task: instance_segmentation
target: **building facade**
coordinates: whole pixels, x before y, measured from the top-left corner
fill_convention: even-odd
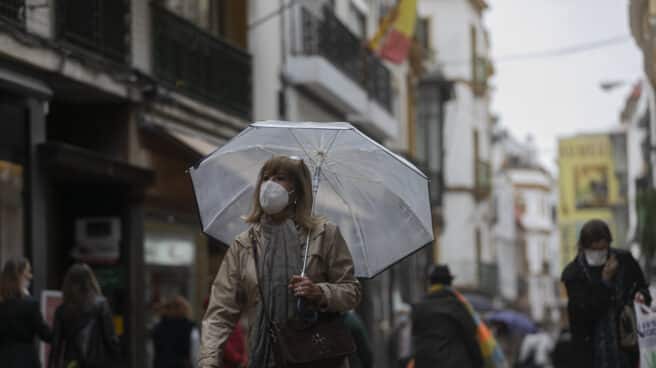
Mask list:
[[[145,351],[148,323],[154,315],[152,308],[171,295],[182,295],[191,301],[196,316],[200,316],[213,270],[217,270],[222,250],[200,233],[191,186],[185,170],[204,155],[242,130],[252,117],[252,64],[247,42],[247,10],[245,2],[218,3],[206,1],[74,1],[41,2],[25,1],[0,1],[0,117],[2,121],[0,206],[1,216],[0,261],[23,255],[32,261],[34,272],[33,293],[38,297],[43,290],[60,289],[64,272],[74,261],[90,262],[112,307],[123,350],[125,367],[145,367],[148,360]]]
[[[656,146],[656,96],[654,92],[656,89],[656,2],[647,0],[631,0],[629,3],[629,21],[633,38],[642,51],[645,76],[645,81],[642,88],[642,94],[646,100],[649,108],[648,113],[649,118],[647,128],[649,132],[649,162],[652,168],[656,165]],[[650,188],[656,188],[656,170],[651,170]]]
[[[557,200],[556,182],[538,161],[535,146],[531,138],[524,142],[520,142],[503,129],[497,129],[493,138],[494,204],[496,214],[493,228],[497,249],[499,273],[500,291],[504,303],[523,312],[548,326],[559,322],[560,316],[559,283],[560,269],[558,224],[556,216]]]
[[[461,288],[482,291],[490,295],[496,294],[498,274],[491,224],[492,217],[490,195],[491,188],[490,143],[492,120],[489,109],[489,94],[487,82],[492,70],[489,60],[489,42],[482,18],[487,5],[483,1],[467,0],[454,1],[438,0],[421,0],[419,4],[419,15],[426,25],[429,43],[435,52],[433,60],[427,67],[429,71],[439,70],[446,80],[453,82],[453,96],[444,105],[444,122],[442,140],[444,144],[441,148],[443,164],[441,172],[443,179],[442,211],[444,220],[439,237],[439,245],[434,255],[439,262],[448,263],[456,275],[455,284]]]
[[[622,131],[606,133],[578,135],[559,139],[559,209],[558,213],[561,236],[561,268],[576,257],[578,251],[577,240],[580,229],[586,221],[596,218],[606,221],[609,225],[615,239],[613,245],[620,248],[627,248],[628,212],[626,199],[627,187],[626,134]]]

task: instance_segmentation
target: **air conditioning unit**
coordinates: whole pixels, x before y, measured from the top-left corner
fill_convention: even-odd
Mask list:
[[[104,264],[116,262],[120,256],[121,228],[121,222],[119,217],[89,217],[76,219],[75,224],[75,246],[71,253],[71,255],[74,259],[91,264]]]

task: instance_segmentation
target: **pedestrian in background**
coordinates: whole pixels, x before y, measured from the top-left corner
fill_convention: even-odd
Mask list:
[[[364,323],[354,310],[352,310],[344,314],[344,322],[352,336],[353,336],[356,347],[356,351],[349,357],[349,368],[372,368],[373,364],[373,355],[368,335]]]
[[[581,229],[578,242],[579,251],[575,259],[570,262],[563,271],[562,278],[568,292],[568,312],[574,347],[574,356],[577,367],[614,368],[637,367],[639,355],[638,346],[630,349],[621,348],[619,322],[626,305],[632,310],[634,300],[651,305],[651,299],[644,276],[638,264],[629,252],[609,247],[613,238],[606,223],[600,220],[589,220]]]
[[[55,310],[53,340],[49,361],[49,368],[108,368],[117,367],[119,351],[118,339],[115,333],[110,306],[102,294],[100,288],[91,268],[85,264],[78,263],[70,267],[66,273],[62,287],[63,297],[62,304]]]
[[[191,318],[191,307],[188,301],[181,296],[175,296],[164,304],[160,321],[155,326],[152,334],[154,349],[154,353],[153,368],[188,368],[193,366],[197,358],[199,339],[198,328]]]
[[[447,265],[436,265],[430,273],[429,280],[431,285],[428,293],[424,300],[413,306],[412,317],[412,329],[415,349],[414,368],[430,368],[434,367],[455,368],[482,368],[484,362],[480,346],[477,337],[477,325],[469,311],[450,288],[453,278]]]
[[[10,260],[6,262],[0,275],[0,365],[4,368],[36,368],[41,366],[37,352],[35,341],[37,335],[42,341],[51,342],[51,332],[44,320],[40,311],[38,301],[30,296],[28,290],[32,276],[30,262],[22,258],[15,260]]]

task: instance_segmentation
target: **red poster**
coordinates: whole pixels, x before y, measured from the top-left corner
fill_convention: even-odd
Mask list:
[[[41,295],[41,312],[47,324],[52,328],[54,324],[54,315],[57,308],[62,302],[62,294],[60,291],[52,290],[44,290]],[[40,359],[44,367],[48,367],[48,362],[47,358],[50,351],[50,345],[46,343],[41,342],[39,347]]]

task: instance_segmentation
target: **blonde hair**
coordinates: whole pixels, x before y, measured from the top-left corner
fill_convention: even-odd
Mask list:
[[[284,174],[290,177],[294,185],[293,204],[287,207],[286,211],[289,217],[293,219],[296,223],[308,231],[320,222],[319,218],[312,215],[313,194],[312,193],[312,180],[310,172],[303,160],[282,156],[275,156],[264,164],[260,171],[255,187],[252,208],[251,212],[245,217],[245,221],[252,224],[259,223],[264,213],[259,200],[259,196],[260,190],[264,177],[270,177],[277,174]]]

